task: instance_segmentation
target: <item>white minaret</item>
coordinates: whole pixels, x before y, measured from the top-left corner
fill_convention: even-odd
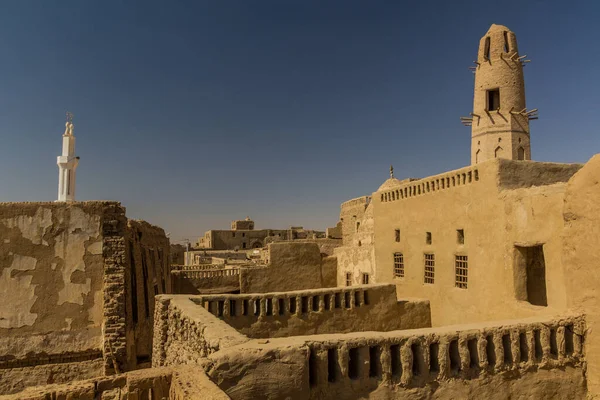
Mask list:
[[[67,113],[66,129],[63,135],[62,155],[57,157],[57,163],[59,170],[58,201],[75,201],[75,179],[76,169],[80,158],[75,156],[75,138],[73,135],[72,113]]]

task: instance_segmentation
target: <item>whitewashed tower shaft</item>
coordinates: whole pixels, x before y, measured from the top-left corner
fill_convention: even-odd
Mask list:
[[[62,155],[57,157],[57,163],[59,170],[58,201],[75,201],[76,176],[76,169],[80,158],[75,156],[75,138],[73,134],[73,129],[72,116],[69,112],[67,115],[66,129],[63,135],[62,150]]]

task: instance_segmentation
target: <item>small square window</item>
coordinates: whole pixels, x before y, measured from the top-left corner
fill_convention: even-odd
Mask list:
[[[465,240],[464,231],[463,229],[458,229],[457,232],[457,243],[460,244],[464,244]]]
[[[400,242],[400,229],[396,229],[395,232],[395,240],[396,242]]]
[[[426,232],[426,244],[431,245],[432,243],[432,236],[431,232]]]
[[[488,111],[492,111],[500,109],[500,90],[498,89],[487,90],[487,109]]]

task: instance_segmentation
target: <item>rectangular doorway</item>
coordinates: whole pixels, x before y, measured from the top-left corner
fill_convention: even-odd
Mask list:
[[[515,277],[515,286],[517,299],[527,301],[532,305],[547,306],[546,274],[544,253],[543,250],[543,245],[536,245],[532,246],[515,246],[515,258],[514,269]]]

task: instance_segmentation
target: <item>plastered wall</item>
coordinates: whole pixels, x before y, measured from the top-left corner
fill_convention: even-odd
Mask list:
[[[566,303],[561,257],[562,208],[566,182],[581,166],[539,163],[523,161],[493,160],[475,166],[422,179],[409,185],[408,190],[399,189],[373,194],[376,276],[377,282],[395,282],[401,296],[419,296],[431,300],[433,326],[551,313],[565,309]],[[534,306],[527,302],[518,300],[515,287],[515,246],[530,246],[542,244],[545,260],[548,307]],[[456,256],[466,256],[468,260],[468,279],[467,288],[456,287]],[[434,283],[424,283],[425,254],[434,254]],[[401,278],[394,276],[394,253],[403,253],[405,276]],[[464,231],[464,243],[459,243],[457,229]],[[395,229],[400,229],[400,242],[395,241]],[[426,240],[428,231],[431,235],[431,245]]]

